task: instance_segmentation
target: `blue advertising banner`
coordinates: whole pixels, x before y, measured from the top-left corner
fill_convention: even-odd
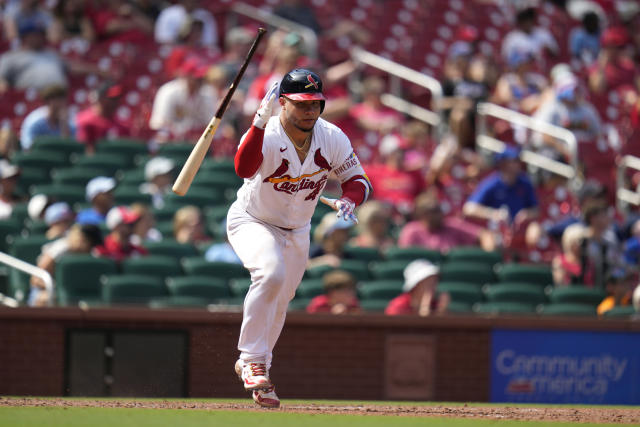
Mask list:
[[[571,403],[594,404],[640,404],[640,334],[626,333],[533,330],[529,331],[513,330],[492,330],[491,350],[491,402]]]

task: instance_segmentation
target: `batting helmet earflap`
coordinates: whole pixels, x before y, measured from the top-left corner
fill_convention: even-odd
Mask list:
[[[290,99],[298,101],[317,100],[322,101],[321,112],[324,110],[325,98],[322,93],[323,85],[322,81],[316,73],[306,69],[294,69],[285,75],[282,80],[279,87],[279,95],[284,96]]]

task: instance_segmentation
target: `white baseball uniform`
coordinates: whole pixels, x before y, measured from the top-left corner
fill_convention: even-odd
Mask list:
[[[320,195],[331,172],[342,182],[343,194],[347,185],[351,190],[362,191],[359,203],[365,201],[372,188],[347,136],[336,126],[319,118],[314,127],[308,153],[302,165],[293,145],[283,128],[277,115],[268,120],[264,133],[262,148],[262,161],[256,173],[245,181],[228,213],[227,222],[228,239],[245,266],[250,271],[252,283],[244,301],[244,313],[238,347],[241,352],[240,358],[245,362],[264,362],[270,367],[273,349],[284,324],[287,308],[303,276],[308,261],[310,221]],[[244,144],[245,134],[240,144]]]

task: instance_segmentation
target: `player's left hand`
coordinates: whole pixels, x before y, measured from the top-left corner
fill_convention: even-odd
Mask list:
[[[358,225],[358,220],[354,212],[356,206],[354,202],[348,198],[334,199],[328,198],[321,195],[320,199],[322,202],[330,206],[337,211],[336,215],[338,218],[343,217],[344,219],[351,220]]]

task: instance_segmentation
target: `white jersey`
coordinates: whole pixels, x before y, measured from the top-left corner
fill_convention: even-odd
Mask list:
[[[319,197],[331,173],[342,183],[356,176],[363,176],[362,181],[368,180],[347,136],[336,126],[320,118],[315,124],[309,150],[307,156],[302,164],[291,141],[283,129],[278,116],[273,116],[269,121],[265,129],[262,150],[263,160],[255,175],[245,180],[243,186],[239,189],[237,204],[252,216],[262,221],[282,228],[293,229],[303,227],[309,224]],[[369,191],[368,182],[362,182],[366,188],[365,201]]]

